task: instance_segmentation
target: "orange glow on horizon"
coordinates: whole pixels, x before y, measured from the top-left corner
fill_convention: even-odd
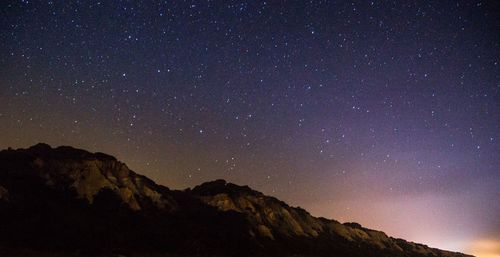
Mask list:
[[[482,240],[476,241],[472,243],[467,252],[469,252],[473,255],[477,257],[500,257],[500,239],[484,239]]]

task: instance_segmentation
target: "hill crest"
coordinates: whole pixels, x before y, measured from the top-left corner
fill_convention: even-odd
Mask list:
[[[112,244],[102,245],[91,238],[86,239],[95,253],[118,252],[128,253],[152,249],[156,252],[196,254],[202,252],[227,256],[233,255],[288,256],[299,254],[310,256],[330,256],[335,253],[345,256],[432,256],[463,257],[467,255],[445,251],[387,236],[384,232],[368,229],[356,223],[343,223],[333,220],[314,217],[302,208],[292,207],[274,197],[268,196],[247,186],[242,186],[219,180],[204,183],[191,189],[180,191],[172,190],[136,173],[114,157],[103,153],[94,153],[66,146],[53,148],[46,144],[38,144],[27,149],[7,150],[0,151],[0,206],[4,211],[0,218],[8,220],[13,218],[21,227],[14,225],[6,228],[15,234],[19,232],[30,233],[30,227],[23,227],[26,223],[38,229],[37,234],[50,233],[50,238],[56,239],[69,232],[45,227],[48,223],[55,227],[61,226],[78,227],[69,220],[44,220],[51,216],[40,204],[49,205],[56,215],[69,213],[69,217],[79,217],[81,222],[90,227],[80,231],[75,228],[75,234],[69,236],[77,239],[86,233],[92,233],[92,227],[108,218],[102,230],[108,235],[123,238]],[[21,242],[19,238],[10,238],[4,247],[10,248]],[[233,242],[238,246],[224,248],[226,241]],[[70,244],[71,251],[85,246]],[[23,246],[29,248],[41,248],[35,244]],[[52,246],[51,250],[60,251],[60,247]],[[171,231],[182,231],[179,235]],[[13,215],[21,213],[21,218]],[[150,228],[145,231],[140,226]],[[33,211],[25,214],[26,209]]]

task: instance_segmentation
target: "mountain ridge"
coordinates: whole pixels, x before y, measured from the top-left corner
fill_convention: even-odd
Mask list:
[[[63,251],[67,253],[82,252],[87,255],[95,256],[118,253],[133,256],[140,256],[146,253],[160,256],[201,254],[228,256],[428,256],[464,257],[469,255],[441,250],[387,236],[384,232],[365,228],[356,223],[343,223],[330,219],[314,217],[301,207],[292,207],[277,198],[266,195],[247,186],[240,186],[221,180],[210,181],[187,190],[172,190],[136,173],[114,157],[103,153],[94,153],[66,146],[54,148],[46,144],[38,144],[26,149],[10,149],[0,151],[0,220],[13,220],[18,223],[0,227],[4,235],[0,237],[0,248],[19,250],[25,248],[51,252]],[[65,242],[69,245],[62,246],[50,240]],[[77,218],[83,224],[76,224],[73,218]],[[83,242],[69,242],[70,238]],[[15,235],[10,239],[5,233]],[[25,234],[35,233],[33,238]],[[98,232],[103,234],[92,238]],[[67,241],[61,234],[67,234]]]

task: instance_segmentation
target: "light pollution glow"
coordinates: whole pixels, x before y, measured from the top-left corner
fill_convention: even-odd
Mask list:
[[[215,1],[199,1],[195,4],[179,1],[166,1],[153,5],[135,1],[1,1],[0,30],[0,148],[25,148],[42,141],[53,146],[65,145],[112,154],[135,170],[168,187],[181,189],[219,178],[246,185],[308,210],[314,215],[345,221],[354,221],[394,236],[440,248],[475,254],[479,257],[497,257],[500,228],[500,112],[499,103],[500,59],[498,3],[471,0],[467,1],[275,1],[249,1],[225,6]]]

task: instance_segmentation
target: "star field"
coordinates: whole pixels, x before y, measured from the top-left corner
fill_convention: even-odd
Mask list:
[[[0,147],[26,147],[43,141],[54,146],[67,145],[113,154],[137,171],[171,188],[180,189],[218,178],[249,186],[309,210],[312,214],[347,221],[354,221],[396,236],[442,248],[482,255],[476,245],[486,240],[500,246],[500,107],[500,18],[499,4],[481,1],[424,1],[420,2],[352,1],[165,1],[161,2],[123,1],[4,1],[0,5]]]

